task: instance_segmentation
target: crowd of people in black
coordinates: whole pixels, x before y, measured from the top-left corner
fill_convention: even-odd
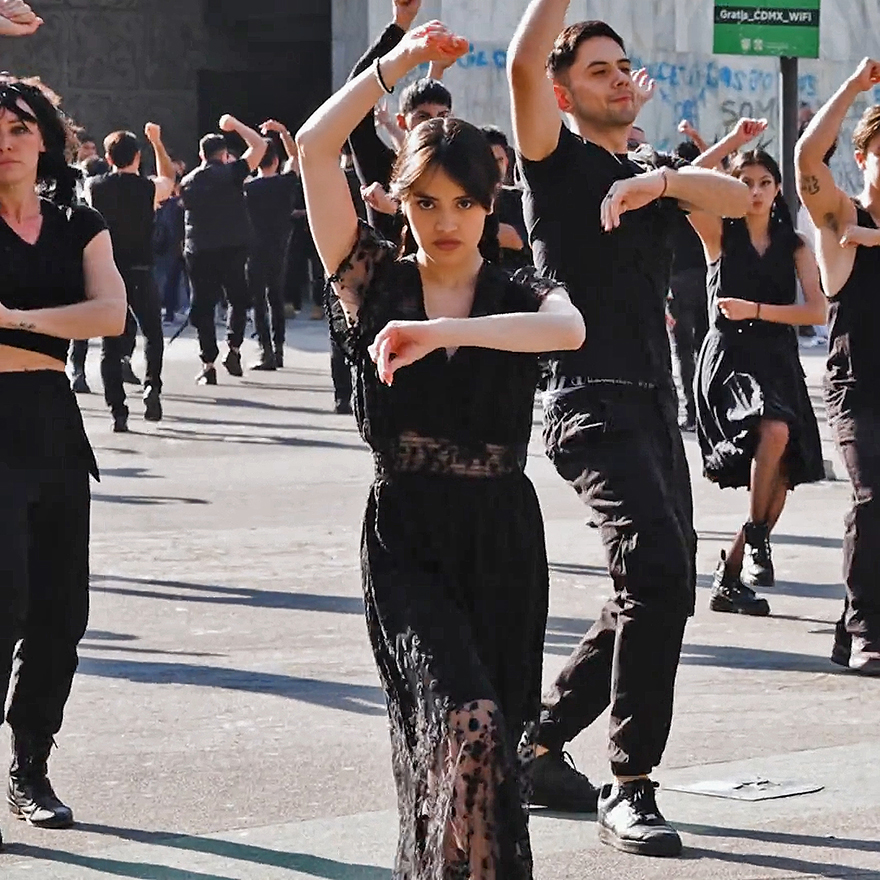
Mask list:
[[[287,302],[329,319],[336,411],[353,413],[377,466],[362,529],[363,586],[369,636],[388,703],[401,822],[394,877],[404,880],[532,878],[527,806],[597,813],[600,840],[627,853],[675,857],[682,841],[658,808],[651,774],[661,761],[672,723],[675,681],[686,624],[695,607],[696,551],[691,485],[681,432],[696,431],[706,479],[750,492],[748,517],[717,565],[711,610],[766,617],[774,578],[770,536],[793,488],[824,478],[818,428],[799,361],[797,327],[831,323],[825,388],[830,424],[855,490],[844,541],[846,600],[830,659],[858,673],[880,674],[880,519],[874,498],[880,411],[872,391],[880,316],[873,294],[880,268],[880,107],[869,108],[855,132],[855,159],[864,172],[864,190],[856,200],[839,190],[826,163],[855,98],[880,83],[880,63],[867,59],[805,128],[797,150],[798,192],[816,235],[799,234],[783,197],[779,164],[756,142],[767,123],[746,118],[714,146],[683,121],[685,140],[673,154],[658,153],[634,122],[654,88],[644,71],[633,71],[622,36],[601,20],[564,25],[569,0],[531,0],[509,51],[513,149],[502,130],[457,119],[442,73],[468,50],[468,41],[436,21],[415,27],[422,0],[392,0],[393,20],[354,68],[347,83],[293,135],[274,119],[255,129],[228,115],[200,143],[200,164],[189,173],[167,153],[159,125],[144,126],[158,173],[142,176],[140,139],[126,130],[107,135],[102,158],[92,140],[80,138],[77,169],[68,163],[77,137],[55,96],[39,83],[4,75],[0,83],[0,241],[8,283],[0,299],[0,471],[5,489],[0,510],[7,551],[0,566],[0,682],[9,681],[16,642],[18,666],[8,710],[14,749],[8,797],[13,812],[35,825],[66,828],[74,818],[49,784],[46,764],[68,694],[87,617],[89,476],[98,472],[72,392],[86,392],[83,340],[102,337],[101,373],[115,431],[127,431],[126,378],[138,326],[145,339],[144,418],[162,420],[163,313],[173,321],[188,290],[188,319],[198,334],[201,385],[217,384],[216,314],[226,306],[225,371],[240,377],[248,314],[252,309],[261,372],[283,368]],[[545,449],[556,470],[590,509],[605,546],[613,594],[542,699],[541,676],[549,581],[541,508],[524,470],[535,392],[542,390]],[[564,747],[610,707],[610,783],[598,788],[568,760]],[[0,0],[0,35],[27,35],[42,23],[23,0]],[[403,88],[396,120],[381,104],[421,64],[431,71]],[[673,378],[670,334],[683,390],[683,419]],[[233,132],[246,146],[240,156],[229,145]],[[64,375],[71,338],[72,387]]]

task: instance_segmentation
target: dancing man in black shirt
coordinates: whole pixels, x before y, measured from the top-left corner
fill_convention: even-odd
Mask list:
[[[605,546],[615,592],[555,683],[545,704],[537,737],[539,756],[533,765],[534,802],[560,809],[595,810],[597,794],[586,778],[564,763],[561,748],[611,705],[610,756],[615,782],[599,792],[599,832],[601,841],[628,852],[673,856],[681,850],[681,840],[657,809],[650,775],[661,759],[671,725],[674,683],[687,619],[694,607],[696,535],[693,528],[690,480],[678,425],[675,392],[671,379],[664,309],[671,261],[671,225],[684,206],[742,217],[748,206],[748,190],[738,181],[704,169],[658,167],[649,147],[628,158],[626,140],[642,102],[621,37],[604,22],[581,22],[562,31],[570,0],[532,0],[514,38],[508,58],[515,138],[525,185],[524,206],[537,268],[567,285],[587,324],[586,346],[554,359],[545,402],[545,444],[555,467],[592,509]],[[573,130],[562,125],[561,110]]]
[[[369,221],[388,241],[395,241],[401,236],[397,204],[388,198],[387,191],[397,152],[385,144],[376,131],[375,111],[371,111],[358,125],[351,134],[348,141],[357,173],[363,187]],[[434,64],[430,68],[427,77],[417,80],[405,88],[401,95],[397,124],[403,132],[407,132],[422,122],[434,118],[442,118],[452,115],[452,97],[450,91],[438,80],[446,66]],[[353,68],[349,80],[354,79],[397,45],[414,22],[421,8],[421,0],[393,0],[393,20]]]
[[[89,179],[86,194],[89,204],[103,216],[110,230],[116,262],[125,283],[129,308],[145,336],[146,373],[144,383],[144,419],[155,422],[162,420],[161,381],[164,347],[160,301],[152,270],[153,255],[152,242],[155,210],[170,194],[174,187],[175,170],[162,142],[160,126],[148,122],[144,131],[154,150],[158,176],[154,181],[140,175],[141,151],[136,137],[132,132],[118,131],[107,136],[104,143],[106,159],[111,166],[110,173]],[[114,432],[127,432],[129,412],[123,384],[123,358],[129,339],[124,335],[104,338],[102,344],[101,371],[106,402],[111,411]]]
[[[297,181],[292,172],[296,146],[287,128],[274,120],[269,120],[261,127],[262,133],[276,132],[284,142],[289,157],[282,171],[280,158],[275,142],[267,137],[265,154],[259,165],[258,176],[245,184],[245,199],[252,228],[253,238],[247,264],[247,273],[254,313],[254,321],[261,352],[260,360],[251,367],[255,370],[272,371],[283,365],[283,352],[286,329],[283,288],[284,260],[292,230],[290,219],[297,190]]]
[[[215,362],[219,355],[214,322],[214,310],[225,291],[228,304],[227,339],[229,350],[223,362],[230,375],[242,376],[240,348],[243,341],[250,299],[246,275],[246,265],[251,236],[243,189],[244,181],[259,165],[266,151],[266,142],[260,134],[229,115],[224,115],[219,122],[220,130],[229,133],[235,132],[246,142],[247,148],[241,158],[233,160],[223,134],[207,134],[200,143],[201,165],[183,179],[180,187],[185,211],[185,255],[192,288],[190,319],[198,334],[202,369],[197,378],[198,385],[217,385]]]
[[[880,674],[880,385],[880,346],[876,343],[880,326],[880,299],[877,294],[880,265],[880,106],[868,107],[854,131],[855,159],[864,175],[864,190],[855,201],[838,188],[825,160],[854,101],[880,83],[880,61],[866,59],[810,123],[797,148],[798,192],[818,231],[817,252],[825,293],[830,301],[830,351],[825,380],[825,394],[829,423],[853,485],[853,508],[847,517],[844,541],[844,575],[846,599],[843,615],[837,627],[831,660],[863,674]]]

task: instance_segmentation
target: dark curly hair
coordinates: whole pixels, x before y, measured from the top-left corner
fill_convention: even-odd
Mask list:
[[[37,78],[20,79],[5,73],[0,75],[0,107],[9,111],[20,119],[37,125],[43,138],[45,150],[40,156],[37,169],[37,183],[41,194],[60,205],[70,207],[76,202],[76,186],[81,177],[81,172],[70,164],[74,157],[79,144],[77,126],[60,108],[60,97]],[[25,104],[32,112],[25,110],[20,103]]]
[[[778,238],[794,251],[803,246],[803,242],[797,233],[786,199],[780,189],[773,204],[770,221],[769,232],[772,240]],[[773,179],[777,186],[782,186],[782,173],[777,161],[762,148],[738,153],[731,164],[730,175],[740,180],[744,169],[752,167],[759,167],[765,169]],[[745,228],[744,222],[738,224]]]

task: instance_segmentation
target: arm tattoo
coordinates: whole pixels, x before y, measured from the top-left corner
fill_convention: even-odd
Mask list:
[[[824,217],[824,225],[835,233],[839,233],[839,222],[835,213],[827,213]]]
[[[34,323],[24,320],[17,324],[17,329],[25,331],[32,331],[36,329],[36,325]]]
[[[819,181],[816,176],[806,176],[803,181],[804,188],[807,194],[813,196],[817,195],[821,189]]]

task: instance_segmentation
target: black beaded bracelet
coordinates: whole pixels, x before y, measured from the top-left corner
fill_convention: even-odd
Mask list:
[[[378,82],[384,91],[388,94],[393,94],[394,88],[389,88],[383,77],[380,65],[380,59],[377,58],[374,65],[374,72]]]

